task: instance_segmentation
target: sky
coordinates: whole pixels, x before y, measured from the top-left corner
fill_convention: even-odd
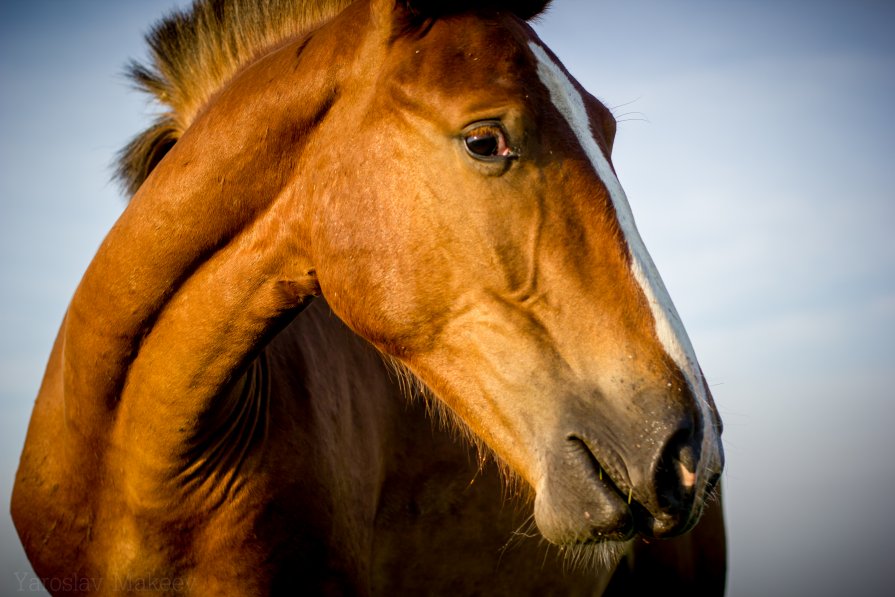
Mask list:
[[[558,0],[535,28],[582,85],[612,108],[620,122],[613,158],[642,235],[686,325],[723,417],[727,464],[723,479],[730,557],[728,595],[884,595],[895,583],[895,518],[891,514],[895,480],[895,256],[895,193],[891,184],[895,158],[895,37],[895,5],[884,1],[703,0],[605,2]],[[126,60],[146,56],[142,36],[156,18],[182,2],[138,0],[30,1],[0,2],[0,502],[0,594],[16,592],[30,572],[6,511],[14,473],[32,404],[55,333],[74,288],[100,242],[125,205],[110,173],[115,152],[150,119],[154,109],[121,76]]]

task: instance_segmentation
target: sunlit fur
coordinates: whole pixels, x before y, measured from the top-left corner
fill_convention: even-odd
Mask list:
[[[202,106],[243,66],[286,39],[294,38],[317,27],[343,10],[353,0],[199,0],[188,10],[174,12],[157,24],[146,37],[151,51],[149,64],[131,63],[128,69],[129,76],[139,89],[147,93],[165,110],[148,129],[136,136],[119,156],[118,176],[129,194],[133,194],[164,155],[189,126]]]

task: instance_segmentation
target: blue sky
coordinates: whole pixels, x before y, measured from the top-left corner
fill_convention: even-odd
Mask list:
[[[685,322],[724,418],[728,464],[724,479],[730,538],[730,595],[876,595],[895,582],[895,518],[890,515],[895,486],[895,440],[890,430],[895,412],[895,247],[890,230],[895,220],[895,125],[891,108],[895,103],[895,8],[888,2],[699,0],[606,2],[558,0],[536,28],[579,81],[621,116],[614,160],[646,243]],[[0,2],[0,431],[0,494],[6,504],[33,398],[62,313],[96,247],[124,205],[110,177],[113,155],[153,112],[120,75],[127,58],[144,56],[142,33],[176,1]],[[16,572],[28,571],[6,514],[0,516],[0,588],[17,589]]]

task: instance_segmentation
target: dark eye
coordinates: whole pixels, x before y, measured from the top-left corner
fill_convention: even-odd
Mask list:
[[[515,156],[507,141],[506,136],[501,126],[496,123],[482,123],[468,128],[464,135],[464,144],[468,153],[476,159],[490,159],[511,157]]]

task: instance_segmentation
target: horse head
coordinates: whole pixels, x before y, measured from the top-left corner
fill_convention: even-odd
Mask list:
[[[368,27],[330,23],[307,42],[301,56],[329,90],[302,145],[290,193],[314,211],[301,210],[304,247],[322,292],[335,312],[357,332],[412,371],[452,413],[535,490],[535,521],[546,539],[561,545],[630,538],[635,532],[660,538],[680,533],[694,525],[718,478],[723,462],[718,414],[684,328],[634,224],[628,202],[610,163],[615,121],[609,110],[576,82],[518,14],[497,4],[473,11],[378,0],[342,15]],[[521,16],[526,18],[543,7],[528,7]]]
[[[114,397],[124,383],[125,366],[148,320],[154,328],[141,345],[144,352],[172,358],[171,346],[190,359],[197,353],[185,344],[182,329],[221,331],[200,371],[182,383],[194,393],[205,383],[209,396],[313,294],[322,294],[336,314],[358,334],[413,373],[450,412],[535,492],[534,517],[543,536],[559,545],[620,542],[635,536],[668,537],[694,526],[723,466],[720,420],[687,335],[635,227],[628,202],[610,163],[615,121],[610,111],[576,82],[525,22],[547,3],[463,3],[373,0],[355,3],[305,37],[285,41],[240,70],[199,108],[180,139],[163,145],[163,154],[100,251],[79,293],[94,298],[69,314],[67,354],[90,353],[89,338],[102,337],[104,358],[66,374],[71,386]],[[128,374],[130,387],[152,389],[159,363],[147,358]],[[96,334],[74,335],[88,308]],[[170,374],[157,382],[165,392],[176,385]],[[113,311],[124,315],[114,325],[101,319]],[[81,417],[80,406],[70,406],[68,416]],[[123,329],[113,337],[101,329]]]

